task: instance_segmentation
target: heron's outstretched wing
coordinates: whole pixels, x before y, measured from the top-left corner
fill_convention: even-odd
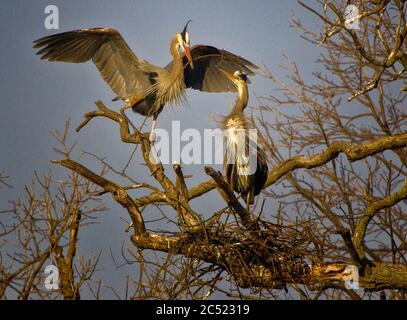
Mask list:
[[[220,70],[220,68],[232,74],[236,71],[240,71],[253,76],[255,75],[252,69],[258,69],[258,67],[249,61],[225,50],[218,49],[211,46],[201,45],[197,45],[191,48],[191,54],[193,61],[194,68],[192,70],[185,56],[184,58],[184,80],[187,87],[206,92],[233,92],[238,91],[236,87]],[[166,69],[170,68],[171,64],[169,64]]]
[[[123,100],[132,98],[135,96],[143,96],[146,89],[151,85],[148,72],[143,69],[150,64],[143,60],[139,60],[127,44],[119,32],[113,29],[103,28],[94,28],[90,29],[83,29],[66,32],[42,38],[34,41],[34,48],[42,48],[37,53],[41,58],[50,61],[58,61],[72,63],[82,63],[92,60],[99,70],[102,76],[116,94]]]

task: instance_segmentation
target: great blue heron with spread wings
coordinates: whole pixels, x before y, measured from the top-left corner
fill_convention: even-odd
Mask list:
[[[248,103],[249,96],[247,82],[249,81],[247,75],[238,70],[232,74],[224,70],[221,70],[235,85],[239,93],[238,97],[232,110],[222,121],[222,126],[225,131],[226,147],[226,153],[224,159],[224,165],[226,173],[226,178],[232,190],[240,194],[246,202],[247,206],[254,203],[254,199],[263,189],[267,180],[268,174],[268,168],[266,156],[264,152],[257,144],[257,138],[254,144],[249,132],[250,129],[255,130],[246,117],[244,111]]]
[[[108,28],[81,29],[48,36],[34,41],[34,48],[40,49],[37,53],[42,59],[72,63],[83,63],[92,60],[100,72],[103,78],[109,85],[118,97],[114,100],[122,100],[127,103],[121,109],[122,113],[129,108],[142,115],[153,118],[151,134],[153,134],[157,118],[167,103],[179,105],[185,101],[185,89],[190,88],[207,92],[232,92],[237,90],[232,81],[222,73],[220,69],[228,71],[241,70],[249,74],[254,75],[253,69],[257,69],[256,65],[230,52],[205,45],[196,45],[190,49],[190,41],[187,29],[189,20],[182,32],[175,35],[171,42],[170,49],[173,59],[166,67],[162,68],[154,65],[145,60],[138,58],[130,48],[118,31]]]

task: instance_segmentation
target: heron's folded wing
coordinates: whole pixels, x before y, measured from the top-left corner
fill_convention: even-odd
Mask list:
[[[118,96],[123,99],[129,99],[137,95],[142,96],[144,92],[150,85],[149,77],[147,73],[140,69],[140,61],[130,48],[119,32],[113,29],[103,28],[94,28],[92,29],[83,29],[66,32],[42,38],[34,41],[34,48],[41,48],[37,53],[41,58],[50,61],[58,61],[72,63],[82,63],[92,60],[99,70],[104,79]]]
[[[222,69],[232,74],[236,71],[240,71],[247,74],[254,76],[255,74],[252,69],[259,69],[256,65],[241,57],[227,51],[210,46],[202,45],[197,45],[190,49],[194,67],[193,70],[188,63],[188,60],[184,56],[184,80],[187,87],[206,92],[233,92],[238,91],[236,87],[220,70]],[[171,64],[166,67],[169,69]]]
[[[258,147],[257,148],[257,169],[255,175],[255,195],[258,195],[262,190],[264,188],[268,178],[268,169],[267,158],[266,154],[262,148]]]

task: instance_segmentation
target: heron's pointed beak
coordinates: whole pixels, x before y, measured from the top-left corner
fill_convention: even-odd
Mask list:
[[[185,54],[189,62],[191,69],[195,68],[194,67],[192,58],[189,45],[188,44],[184,44],[184,48]]]
[[[234,75],[222,69],[220,69],[221,72],[234,83],[235,83],[235,79]]]

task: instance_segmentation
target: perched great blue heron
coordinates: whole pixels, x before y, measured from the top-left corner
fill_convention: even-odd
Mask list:
[[[223,70],[222,71],[234,84],[238,90],[239,95],[231,112],[223,120],[223,128],[227,134],[225,135],[227,147],[227,151],[224,160],[224,165],[226,173],[226,178],[229,184],[234,191],[242,195],[248,206],[254,203],[254,197],[260,193],[266,183],[268,172],[268,167],[264,151],[258,147],[257,143],[253,146],[250,139],[249,129],[254,129],[250,124],[244,113],[249,98],[247,82],[248,82],[247,74],[237,71],[233,74]],[[244,153],[238,152],[239,148]],[[252,164],[253,168],[249,169]]]
[[[120,109],[123,114],[126,109],[131,108],[136,112],[149,117],[153,117],[152,132],[154,131],[157,117],[167,103],[179,105],[185,101],[185,89],[190,88],[208,92],[221,92],[236,91],[236,88],[231,81],[220,72],[220,68],[227,71],[242,70],[250,75],[254,75],[252,69],[257,69],[256,65],[232,53],[211,46],[199,45],[190,48],[190,41],[187,29],[189,20],[182,32],[175,35],[171,42],[170,51],[174,59],[163,69],[137,57],[117,30],[106,28],[97,28],[76,30],[53,35],[39,39],[34,42],[34,48],[42,48],[37,53],[43,59],[73,63],[82,63],[92,60],[105,80],[118,97],[114,100],[124,100],[127,104]]]

